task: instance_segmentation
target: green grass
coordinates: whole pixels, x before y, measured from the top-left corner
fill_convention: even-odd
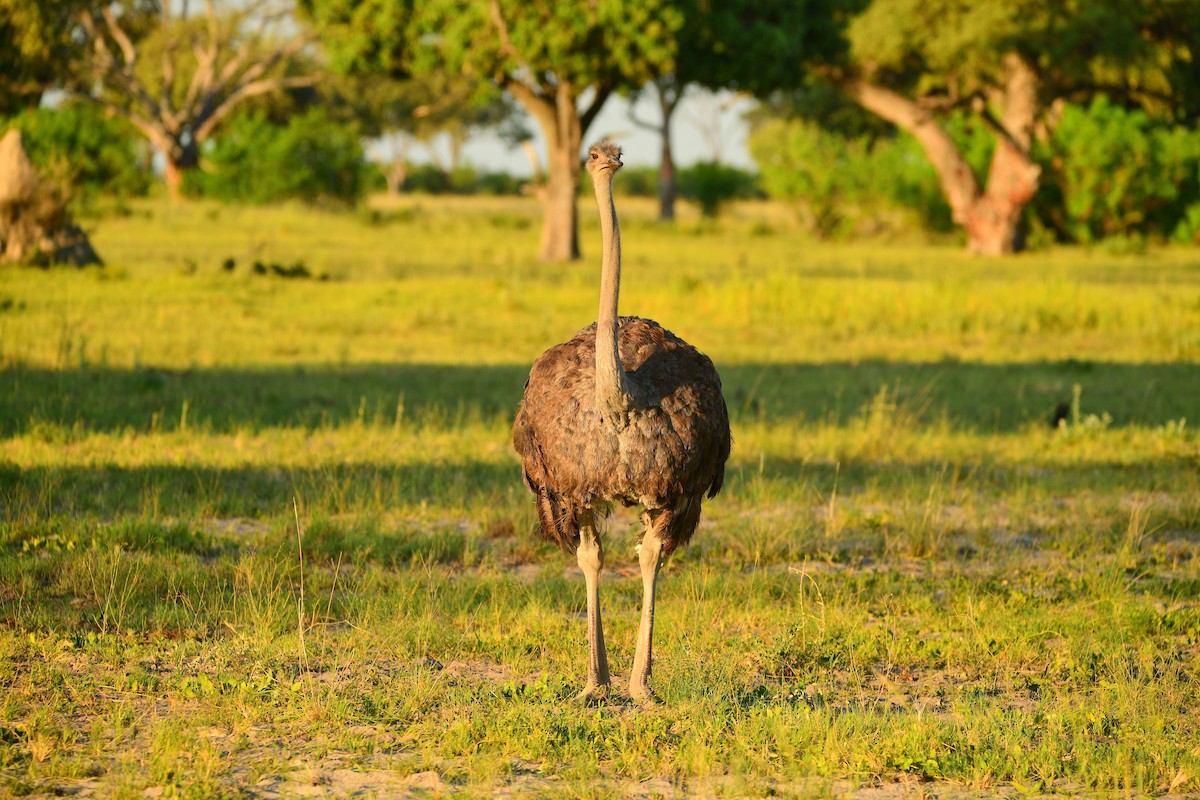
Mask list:
[[[667,704],[647,711],[619,701],[586,709],[573,702],[585,672],[583,583],[570,561],[531,534],[535,518],[508,443],[508,426],[532,359],[594,318],[598,231],[584,205],[584,263],[552,266],[532,261],[538,219],[531,200],[406,199],[349,216],[306,211],[146,204],[95,222],[94,242],[109,264],[103,271],[0,271],[0,794],[141,797],[147,788],[187,797],[301,794],[404,796],[827,796],[869,787],[884,794],[1200,793],[1200,251],[1179,248],[1135,256],[1064,250],[999,261],[972,259],[948,247],[820,244],[795,233],[785,208],[747,203],[716,224],[687,216],[675,228],[656,225],[649,202],[621,201],[627,261],[622,310],[658,319],[711,355],[722,373],[736,437],[724,494],[710,503],[693,545],[667,565],[660,588],[654,683]],[[630,666],[640,595],[631,516],[612,520],[602,592],[612,664],[620,682]],[[252,263],[304,265],[318,280],[255,275]]]

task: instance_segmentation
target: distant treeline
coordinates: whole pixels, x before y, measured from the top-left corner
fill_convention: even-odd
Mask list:
[[[794,204],[798,221],[819,236],[832,239],[917,232],[936,236],[953,234],[956,228],[938,177],[915,138],[897,129],[845,133],[784,113],[766,113],[755,118],[749,148],[760,166],[759,174],[715,163],[700,163],[675,170],[678,195],[697,203],[705,215],[716,216],[725,200],[771,198]],[[1087,105],[1065,105],[1053,134],[1032,153],[1041,170],[1039,189],[1024,216],[1026,245],[1106,242],[1113,247],[1139,246],[1150,241],[1200,242],[1200,132],[1115,105],[1101,95]],[[186,173],[184,193],[231,203],[263,204],[290,200],[332,206],[354,206],[369,192],[387,191],[384,167],[369,161],[355,126],[314,107],[279,121],[256,109],[236,114],[204,148],[200,169]],[[33,161],[74,184],[78,204],[86,208],[100,196],[133,197],[148,194],[155,185],[150,147],[129,125],[84,102],[23,112],[0,125],[21,127]],[[518,195],[537,192],[529,178],[462,165],[447,171],[429,162],[404,164],[401,191],[434,194]],[[966,116],[946,127],[983,183],[996,138]],[[626,167],[616,187],[624,195],[656,196],[659,178],[657,167]]]

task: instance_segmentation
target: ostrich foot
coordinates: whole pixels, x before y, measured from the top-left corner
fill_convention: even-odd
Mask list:
[[[646,681],[631,681],[629,688],[630,695],[633,701],[639,705],[648,707],[662,704],[662,700],[657,695],[649,686]]]
[[[576,700],[588,705],[594,705],[609,698],[611,691],[611,685],[607,683],[595,683],[589,682],[581,692],[576,696]]]

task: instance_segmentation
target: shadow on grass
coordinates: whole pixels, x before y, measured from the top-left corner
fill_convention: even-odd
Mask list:
[[[256,465],[229,467],[165,464],[140,466],[86,465],[19,467],[0,463],[0,522],[75,517],[111,520],[132,516],[155,518],[291,519],[294,498],[309,512],[330,515],[384,515],[397,509],[421,509],[421,516],[492,521],[533,509],[514,457],[512,463],[465,460],[457,462],[379,463],[330,463],[315,467]],[[724,492],[714,503],[732,499],[769,506],[781,501],[820,504],[835,491],[839,500],[850,500],[863,491],[873,498],[925,499],[933,485],[954,484],[987,498],[1009,495],[1065,496],[1082,492],[1112,493],[1115,498],[1153,486],[1164,490],[1195,491],[1196,473],[1193,460],[1167,457],[1131,462],[1090,460],[1084,463],[1019,465],[978,462],[849,460],[838,463],[771,458],[750,466],[736,465],[728,469]]]
[[[27,434],[64,438],[77,428],[84,432],[167,431],[188,427],[220,433],[276,427],[321,428],[359,422],[376,425],[441,426],[508,420],[519,401],[529,365],[446,365],[380,364],[172,370],[153,368],[129,369],[89,366],[61,371],[16,367],[0,371],[0,436]],[[1081,385],[1083,413],[1111,414],[1113,425],[1158,425],[1197,413],[1195,398],[1200,396],[1200,371],[1195,365],[1076,362],[985,364],[946,361],[926,363],[865,362],[861,363],[719,365],[734,424],[754,421],[827,420],[840,424],[864,414],[880,398],[917,423],[941,421],[986,431],[1010,431],[1030,423],[1049,423],[1057,407],[1071,402],[1073,385]]]

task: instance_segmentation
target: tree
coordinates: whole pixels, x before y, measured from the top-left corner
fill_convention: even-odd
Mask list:
[[[62,102],[56,108],[42,107],[27,110],[2,123],[21,130],[30,161],[38,168],[64,179],[73,189],[73,198],[89,203],[102,195],[126,197],[146,194],[149,184],[149,167],[144,138],[123,120],[114,117],[92,102]]]
[[[1124,103],[1154,108],[1176,119],[1194,117],[1200,109],[1196,80],[1200,62],[1191,58],[1200,43],[1200,7],[1189,0],[1067,0],[1053,4],[1032,0],[874,0],[848,23],[849,49],[845,60],[827,63],[825,73],[861,106],[914,135],[937,172],[955,222],[966,230],[970,251],[986,254],[1006,254],[1018,248],[1022,213],[1037,191],[1041,170],[1030,155],[1034,139],[1047,137],[1060,104],[1106,93]],[[947,132],[943,121],[953,112],[971,113],[994,133],[996,145],[982,185]]]
[[[205,152],[206,168],[189,174],[185,183],[186,190],[229,202],[267,204],[291,199],[309,203],[352,205],[360,199],[365,189],[365,164],[361,139],[355,126],[332,119],[321,106],[313,106],[288,118],[284,124],[275,123],[261,111],[236,112]]]
[[[78,17],[86,48],[73,87],[75,91],[126,119],[162,153],[166,161],[166,180],[172,196],[178,196],[183,172],[199,164],[200,146],[234,110],[252,98],[287,88],[313,85],[319,77],[311,72],[290,75],[288,68],[314,37],[304,31],[282,38],[273,34],[289,16],[284,9],[270,7],[266,0],[232,4],[230,10],[220,14],[215,0],[205,0],[203,16],[190,16],[187,1],[177,10],[177,4],[167,0],[147,6],[100,4],[85,9]]]
[[[474,80],[441,72],[430,72],[408,82],[410,88],[408,98],[411,105],[405,127],[415,140],[419,141],[437,168],[449,178],[460,166],[462,149],[471,135],[482,129],[504,125],[517,111],[511,99],[489,82]],[[444,136],[449,150],[444,154],[438,148],[436,140]]]
[[[503,123],[513,111],[513,104],[488,81],[473,77],[440,72],[428,72],[416,76],[392,75],[371,68],[344,72],[334,71],[322,81],[320,93],[327,96],[331,111],[354,122],[364,136],[381,139],[388,152],[380,166],[390,192],[399,192],[406,179],[409,153],[416,143],[422,143],[438,167],[447,177],[458,167],[462,148],[469,136],[477,129]],[[443,134],[449,139],[450,151],[447,158],[432,143]]]
[[[86,0],[0,0],[0,118],[37,106],[45,89],[61,81],[69,73],[69,65],[77,44],[72,37],[78,14]]]
[[[763,96],[782,88],[795,86],[805,73],[806,64],[836,51],[840,42],[833,12],[821,7],[827,0],[726,0],[717,4],[706,0],[682,0],[677,4],[685,23],[676,32],[676,57],[655,74],[645,88],[654,94],[660,115],[656,124],[631,116],[635,123],[658,132],[661,137],[659,188],[660,220],[673,220],[676,191],[674,158],[671,141],[672,117],[689,87],[695,85],[714,90],[727,89]]]
[[[683,22],[678,8],[667,0],[573,0],[551,4],[488,0],[431,0],[419,4],[408,0],[301,0],[325,34],[324,41],[333,52],[333,63],[342,69],[379,70],[408,75],[441,72],[486,78],[513,96],[537,121],[549,148],[540,257],[545,260],[578,259],[576,189],[580,172],[583,138],[605,101],[615,91],[641,86],[657,72],[669,70],[674,54],[674,32]]]

